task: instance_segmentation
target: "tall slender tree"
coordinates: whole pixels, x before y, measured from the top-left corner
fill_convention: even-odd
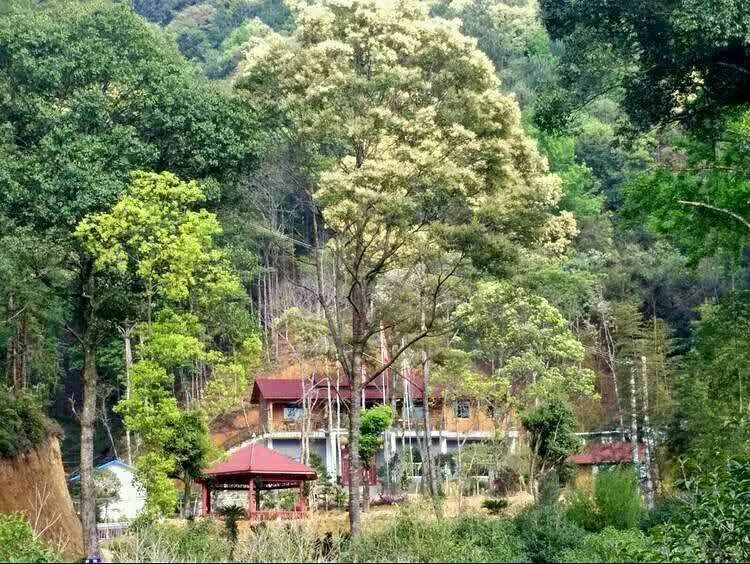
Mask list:
[[[422,238],[447,247],[460,246],[467,255],[498,266],[526,246],[542,246],[567,239],[575,227],[571,215],[552,216],[550,209],[560,197],[560,185],[521,128],[516,100],[500,93],[492,64],[458,29],[456,23],[430,17],[424,4],[410,0],[394,3],[359,0],[350,3],[324,2],[303,8],[297,13],[295,30],[289,38],[273,34],[252,50],[238,86],[250,91],[255,104],[282,111],[286,121],[281,133],[307,153],[311,174],[307,196],[313,220],[314,260],[319,279],[313,291],[321,305],[343,370],[352,386],[349,432],[350,480],[350,522],[352,534],[359,534],[361,466],[358,454],[362,383],[380,376],[405,350],[429,335],[434,323],[436,304],[446,280],[456,273],[452,268],[437,277],[423,324],[385,364],[368,369],[363,356],[372,336],[382,329],[372,305],[373,293],[385,273],[413,262],[415,245]],[[324,292],[323,254],[330,254],[341,268],[340,297]],[[350,322],[344,326],[336,316],[341,295],[349,308]],[[403,320],[389,320],[392,327]]]

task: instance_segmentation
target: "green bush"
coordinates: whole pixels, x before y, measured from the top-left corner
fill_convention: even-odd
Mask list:
[[[563,511],[555,504],[546,504],[529,508],[523,511],[516,517],[515,524],[525,552],[532,562],[545,562],[558,561],[564,551],[577,548],[585,538],[585,531],[576,524],[569,520]]]
[[[29,449],[40,445],[47,437],[49,433],[56,430],[52,424],[44,415],[42,410],[33,396],[23,392],[12,392],[0,384],[0,457],[13,457]]]
[[[696,473],[695,477],[683,485],[686,491],[684,499],[672,513],[669,521],[652,529],[651,533],[656,545],[654,556],[673,561],[716,561],[721,562],[750,561],[750,460],[740,459],[730,459],[722,467]]]
[[[654,509],[645,513],[640,525],[641,530],[648,532],[655,527],[669,522],[674,516],[675,512],[683,509],[683,502],[675,498],[669,498],[659,502]]]
[[[607,527],[611,527],[622,530],[638,528],[646,514],[640,495],[639,487],[632,470],[624,467],[597,473],[594,481],[593,492],[585,488],[579,488],[573,491],[567,501],[566,514],[569,519],[586,530],[592,532],[597,532]]]
[[[21,514],[0,514],[0,562],[55,562],[60,561],[60,556],[55,551],[44,546],[27,521]]]
[[[366,532],[355,540],[343,556],[345,560],[385,562],[512,562],[526,559],[512,522],[503,519],[468,517],[438,521],[425,521],[405,511],[384,529],[377,532]]]
[[[137,527],[131,530],[131,534],[113,541],[110,545],[115,561],[122,562],[185,562],[228,561],[230,554],[230,544],[222,535],[218,524],[210,519],[200,519],[184,525],[171,522],[149,522],[145,520],[139,523]]]
[[[645,509],[643,505],[638,484],[633,469],[625,467],[599,472],[594,480],[594,498],[597,509],[597,513],[602,524],[602,528],[609,526],[623,530],[638,527],[645,514]]]
[[[589,532],[599,532],[603,527],[598,514],[598,510],[592,494],[591,490],[587,488],[576,488],[571,492],[566,501],[566,515],[570,520]]]
[[[564,550],[560,555],[560,561],[565,562],[623,562],[646,561],[654,560],[651,540],[638,529],[619,530],[608,526],[600,532],[586,536],[578,547]]]
[[[508,499],[497,499],[490,498],[483,500],[481,506],[486,509],[491,513],[489,514],[497,515],[503,512],[509,505]]]

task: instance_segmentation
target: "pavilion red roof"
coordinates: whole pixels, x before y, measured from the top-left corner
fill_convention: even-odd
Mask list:
[[[631,452],[631,443],[628,441],[616,441],[609,443],[590,443],[585,446],[582,453],[571,456],[568,460],[579,465],[614,464],[630,462],[632,457]],[[645,451],[645,446],[642,442],[638,442],[639,454],[642,457]]]
[[[228,460],[216,463],[203,472],[203,478],[212,478],[229,475],[238,475],[242,474],[256,476],[287,477],[301,479],[313,479],[317,477],[315,470],[259,443],[252,443],[237,450],[231,454]]]

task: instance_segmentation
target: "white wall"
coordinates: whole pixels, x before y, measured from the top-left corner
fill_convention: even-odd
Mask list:
[[[120,483],[119,500],[108,505],[102,508],[102,516],[104,521],[113,522],[124,521],[132,519],[142,510],[145,504],[145,494],[142,489],[135,480],[135,476],[132,470],[119,464],[114,464],[105,468],[114,475]]]

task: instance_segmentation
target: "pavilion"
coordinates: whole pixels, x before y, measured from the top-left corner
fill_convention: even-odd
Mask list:
[[[214,464],[206,470],[198,481],[202,487],[202,515],[211,515],[211,491],[229,491],[246,490],[248,494],[248,520],[273,520],[281,518],[300,518],[305,516],[306,510],[304,491],[304,482],[317,479],[315,470],[301,463],[270,449],[260,443],[252,443],[233,452],[228,460]],[[299,488],[299,501],[292,511],[274,510],[259,510],[259,499],[255,493],[265,490],[285,489]]]

